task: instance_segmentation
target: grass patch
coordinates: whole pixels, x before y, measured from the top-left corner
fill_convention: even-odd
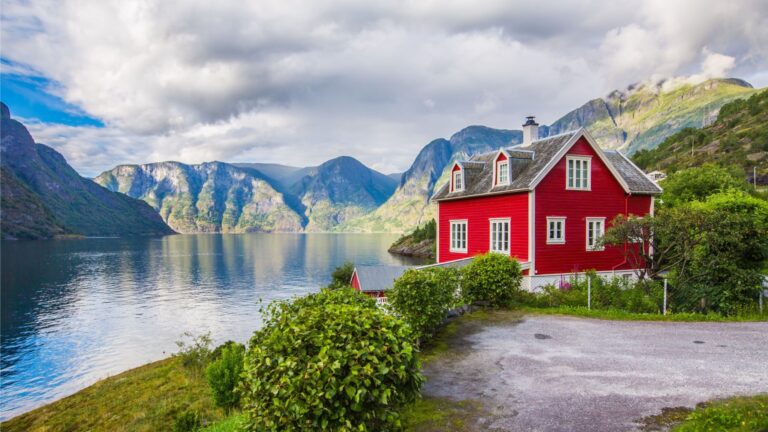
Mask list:
[[[683,408],[672,408],[664,409],[661,414],[648,417],[642,420],[642,431],[650,431],[671,430],[675,432],[690,432],[723,431],[735,432],[764,431],[768,430],[768,393],[752,396],[742,396],[700,403],[694,410]]]
[[[173,357],[133,369],[103,380],[72,395],[4,422],[0,426],[4,432],[21,431],[73,431],[78,430],[101,431],[149,431],[172,430],[177,416],[187,411],[198,412],[204,424],[210,424],[224,418],[224,412],[214,405],[207,382],[203,377],[184,368],[178,359]]]
[[[402,411],[404,428],[406,431],[417,432],[469,431],[473,428],[474,420],[482,412],[481,403],[474,401],[453,401],[446,398],[423,397],[407,407]]]
[[[615,320],[640,321],[661,321],[684,322],[735,322],[768,321],[768,314],[761,315],[757,313],[733,316],[725,316],[714,313],[707,314],[691,313],[670,313],[666,315],[656,314],[634,313],[613,309],[598,310],[596,309],[588,309],[582,306],[562,306],[549,308],[529,307],[525,306],[518,309],[522,312],[529,314],[554,315],[565,315],[600,319]]]
[[[211,425],[200,430],[200,432],[238,432],[242,430],[242,426],[245,419],[245,415],[241,413],[237,413],[218,422]]]

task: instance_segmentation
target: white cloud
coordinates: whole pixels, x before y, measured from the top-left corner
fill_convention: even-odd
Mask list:
[[[526,115],[535,114],[546,124],[587,100],[636,81],[682,75],[699,78],[730,74],[765,79],[768,38],[768,4],[755,0],[736,3],[713,1],[561,1],[532,4],[520,1],[426,1],[358,2],[347,0],[182,1],[33,1],[4,1],[2,19],[3,56],[26,70],[38,72],[58,83],[51,91],[106,123],[104,128],[72,127],[35,123],[32,128],[37,140],[55,145],[83,174],[93,175],[116,164],[174,159],[192,163],[208,160],[281,162],[291,164],[315,164],[345,153],[384,171],[405,170],[421,147],[435,137],[445,137],[470,123],[517,129]]]

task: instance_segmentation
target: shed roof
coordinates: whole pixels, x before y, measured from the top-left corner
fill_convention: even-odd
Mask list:
[[[407,269],[415,267],[401,266],[375,265],[377,266],[358,266],[354,268],[359,282],[361,291],[366,292],[386,291],[392,287],[395,280],[401,276]]]

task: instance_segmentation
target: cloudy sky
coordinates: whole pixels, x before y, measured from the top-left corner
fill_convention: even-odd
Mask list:
[[[261,0],[253,1],[3,0],[1,34],[2,98],[39,141],[56,147],[82,175],[92,176],[117,164],[177,160],[190,163],[214,160],[313,165],[338,155],[350,155],[383,172],[405,171],[421,147],[434,138],[447,136],[472,123],[501,128],[519,128],[525,115],[534,114],[546,124],[587,101],[634,82],[684,76],[694,80],[720,76],[741,77],[759,88],[768,85],[768,2],[760,0],[559,1],[445,0],[371,2],[352,0]]]

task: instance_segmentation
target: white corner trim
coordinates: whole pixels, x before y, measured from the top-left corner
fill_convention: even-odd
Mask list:
[[[530,264],[529,275],[535,275],[535,254],[536,250],[535,241],[535,190],[533,190],[528,193],[529,202],[528,203],[528,261]]]
[[[436,263],[440,263],[440,204],[441,203],[437,202],[436,228],[436,246],[435,257]]]

